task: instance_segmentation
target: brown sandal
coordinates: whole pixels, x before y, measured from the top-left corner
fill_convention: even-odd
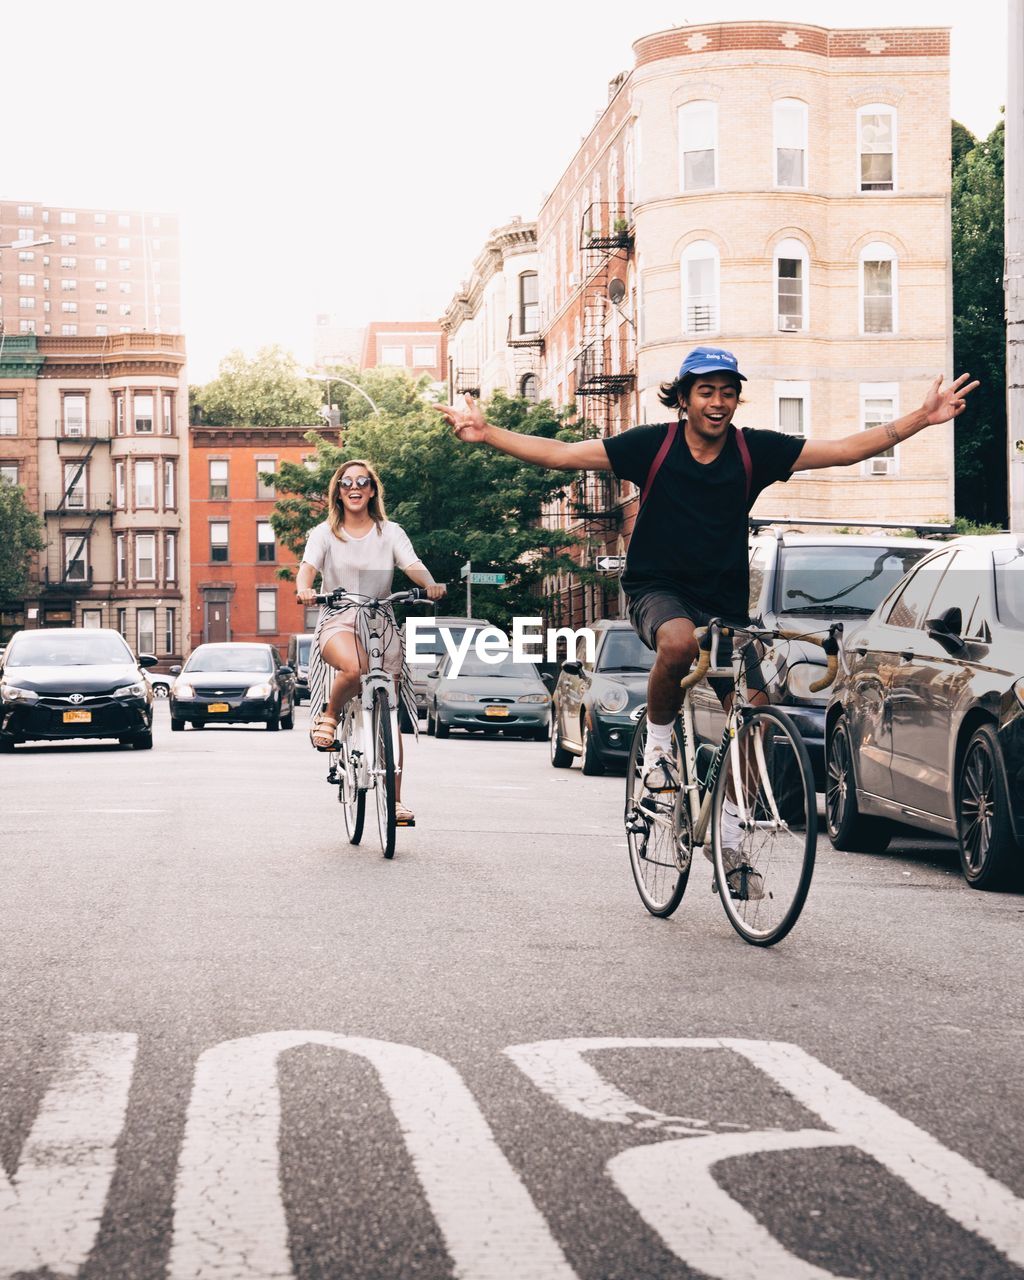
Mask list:
[[[335,744],[338,719],[325,713],[321,713],[316,719],[310,731],[310,738],[313,746],[319,751],[329,751],[333,749]]]

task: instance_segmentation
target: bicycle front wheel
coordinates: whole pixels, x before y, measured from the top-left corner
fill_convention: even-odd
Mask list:
[[[353,715],[347,712],[345,725],[339,742],[340,750],[332,762],[338,781],[338,798],[343,810],[346,831],[351,844],[358,845],[363,832],[365,816],[366,792],[358,786],[357,770],[352,755]]]
[[[391,718],[387,692],[382,688],[376,688],[374,695],[372,717],[374,741],[374,788],[380,841],[384,857],[389,860],[394,855],[396,834],[396,778]]]
[[[753,945],[770,946],[785,937],[799,918],[812,878],[817,840],[817,811],[812,769],[806,747],[791,720],[777,709],[765,706],[744,709],[718,776],[712,808],[712,841],[716,884],[728,919],[740,936]]]
[[[692,861],[692,843],[683,792],[678,791],[656,801],[654,810],[640,804],[644,794],[642,775],[644,751],[647,733],[647,718],[644,712],[634,733],[626,774],[625,823],[631,868],[640,898],[647,910],[655,916],[666,918],[675,911],[683,897]],[[674,732],[673,737],[677,767],[684,756]]]

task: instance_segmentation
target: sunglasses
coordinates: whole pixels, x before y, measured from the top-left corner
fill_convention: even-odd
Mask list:
[[[361,475],[356,477],[343,476],[340,481],[341,488],[350,489],[354,487],[361,489],[367,489],[372,483],[371,478],[365,475]]]

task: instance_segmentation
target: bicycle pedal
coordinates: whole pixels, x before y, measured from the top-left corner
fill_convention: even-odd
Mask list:
[[[329,785],[338,785],[340,779],[335,768],[332,767],[328,772],[326,776],[326,780]]]
[[[649,829],[649,820],[635,808],[630,811],[625,824],[627,832],[634,834],[646,834]]]
[[[396,818],[396,827],[416,827],[416,822],[415,817],[408,819],[400,819]]]

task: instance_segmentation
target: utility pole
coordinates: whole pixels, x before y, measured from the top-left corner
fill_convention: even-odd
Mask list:
[[[1024,535],[1024,0],[1008,0],[1008,75],[1005,132],[1005,178],[1004,198],[1005,212],[1006,368],[1009,524],[1013,532]]]

